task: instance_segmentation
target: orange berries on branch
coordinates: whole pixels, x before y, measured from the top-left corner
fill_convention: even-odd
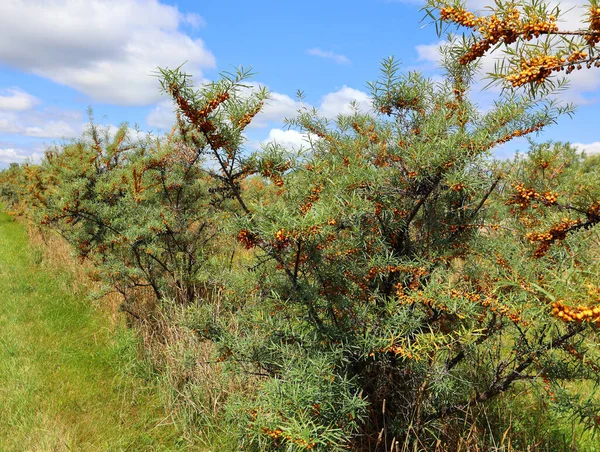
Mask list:
[[[287,233],[285,229],[279,229],[275,234],[275,239],[272,243],[272,245],[275,249],[280,250],[281,250],[289,246],[291,242],[290,237]]]
[[[506,75],[505,80],[514,87],[518,87],[530,83],[535,83],[540,84],[544,82],[552,72],[561,71],[563,60],[555,56],[545,55],[541,55],[530,59],[521,61],[520,65],[518,70]]]
[[[547,206],[555,205],[558,200],[558,195],[552,191],[548,191],[543,193],[539,193],[530,188],[525,188],[524,184],[521,183],[514,186],[515,193],[506,201],[506,205],[518,205],[522,210],[530,206],[531,202],[537,200]]]
[[[586,34],[584,38],[588,44],[593,47],[600,41],[600,8],[592,7],[590,8],[589,23],[589,27],[590,33]]]
[[[554,225],[551,229],[546,232],[539,233],[537,232],[527,233],[526,238],[532,243],[540,243],[534,254],[535,257],[543,257],[547,252],[552,244],[564,240],[569,233],[577,229],[583,224],[582,220],[575,220],[568,218],[563,218],[558,224]]]
[[[577,69],[596,67],[600,67],[600,56],[595,51],[595,46],[600,40],[600,10],[595,1],[591,2],[589,13],[580,20],[584,23],[579,29],[569,30],[560,30],[557,24],[559,11],[556,7],[550,14],[551,4],[543,2],[518,1],[505,2],[499,1],[484,14],[468,11],[460,4],[443,0],[428,0],[427,11],[431,18],[437,11],[440,22],[469,29],[469,39],[465,41],[459,63],[465,65],[477,60],[489,53],[498,51],[503,54],[505,63],[499,65],[490,76],[498,81],[502,81],[512,88],[516,88],[527,85],[534,89],[543,87],[550,77],[564,70],[568,74]],[[437,30],[440,35],[444,29],[437,24]],[[498,44],[505,44],[502,49]],[[548,87],[555,86],[549,82]]]
[[[258,241],[258,237],[253,233],[245,229],[243,229],[238,233],[237,240],[244,245],[246,249],[251,249],[255,247],[257,245]]]
[[[561,301],[557,301],[552,304],[552,314],[557,318],[567,323],[570,322],[592,322],[600,326],[600,306],[586,307],[588,306],[579,306],[575,307],[566,305]]]
[[[236,125],[239,129],[243,129],[250,124],[254,117],[261,111],[264,104],[262,101],[253,108],[244,114],[239,120],[235,121]]]

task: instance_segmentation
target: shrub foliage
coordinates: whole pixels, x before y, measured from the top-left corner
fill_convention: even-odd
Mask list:
[[[195,364],[225,366],[232,374],[249,376],[252,390],[230,394],[222,409],[223,419],[236,427],[242,450],[368,450],[456,448],[473,427],[491,433],[476,439],[480,447],[488,448],[501,427],[477,415],[500,399],[514,399],[525,393],[544,398],[546,409],[574,416],[587,427],[597,428],[600,407],[593,393],[582,394],[572,382],[598,383],[597,329],[600,324],[600,269],[598,228],[600,208],[598,159],[586,158],[564,144],[538,144],[508,163],[491,159],[495,146],[542,129],[562,112],[550,102],[508,94],[483,114],[468,100],[471,66],[448,63],[446,80],[437,83],[415,72],[403,74],[392,59],[383,62],[381,79],[371,84],[373,108],[328,120],[307,107],[288,123],[306,135],[306,147],[290,150],[273,143],[252,154],[244,150],[244,130],[268,99],[268,93],[244,86],[248,73],[229,74],[197,91],[181,69],[161,71],[162,86],[177,106],[178,122],[168,137],[137,137],[125,126],[112,136],[91,123],[86,135],[72,143],[48,150],[42,164],[11,167],[0,175],[0,195],[40,224],[57,230],[72,244],[80,257],[94,262],[94,277],[124,295],[123,309],[136,318],[151,321],[152,308],[176,305],[186,314],[177,320],[200,340],[215,344],[214,362]],[[137,301],[150,295],[151,307]]]

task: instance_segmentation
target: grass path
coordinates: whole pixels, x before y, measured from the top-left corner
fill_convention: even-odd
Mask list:
[[[109,321],[70,289],[69,278],[64,272],[45,266],[39,254],[29,248],[24,227],[0,211],[0,451],[63,451],[177,450],[177,431],[167,422],[160,419],[165,415],[148,379],[142,378],[143,368],[136,359],[135,339],[126,330],[116,331]]]

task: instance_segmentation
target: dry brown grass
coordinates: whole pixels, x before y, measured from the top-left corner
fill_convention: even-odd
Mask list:
[[[253,390],[255,383],[253,379],[241,376],[239,372],[229,372],[225,363],[219,361],[217,348],[213,342],[201,338],[196,331],[184,325],[187,317],[194,307],[173,304],[156,311],[153,321],[140,324],[145,348],[162,376],[169,406],[174,416],[186,428],[188,434],[207,447],[215,447],[215,444],[226,444],[225,448],[234,447],[235,439],[228,430],[232,427],[223,423],[223,409],[226,401],[233,394],[238,394]],[[212,295],[217,311],[219,304],[217,299],[221,295],[217,292]]]
[[[68,273],[70,277],[63,280],[70,285],[64,289],[86,298],[89,293],[100,289],[100,284],[89,277],[93,267],[89,261],[82,260],[75,257],[71,245],[63,238],[52,230],[43,229],[27,222],[27,230],[30,246],[38,257],[39,261],[50,268],[59,269]],[[111,319],[111,325],[118,325],[122,320],[122,316],[119,311],[124,298],[116,292],[111,292],[97,300],[96,307]]]
[[[129,302],[125,305],[123,296],[117,292],[111,292],[96,301],[97,308],[111,319],[111,324],[121,324],[125,315],[128,324],[138,330],[143,346],[139,348],[140,358],[148,358],[159,372],[164,396],[172,419],[185,428],[192,442],[199,441],[210,447],[215,443],[224,443],[223,430],[228,430],[221,422],[224,403],[231,394],[251,390],[254,384],[252,380],[227,371],[224,363],[219,362],[215,345],[210,341],[202,340],[196,332],[182,325],[193,306],[170,304],[159,305],[152,290],[145,287],[138,287],[128,296]],[[71,246],[60,235],[48,230],[43,230],[30,224],[28,230],[30,242],[44,264],[54,268],[60,268],[69,273],[71,287],[65,288],[86,297],[89,292],[99,290],[99,284],[89,278],[94,266],[88,261],[82,261],[75,257]],[[221,288],[208,288],[202,293],[219,311]],[[247,262],[253,253],[238,246],[232,258],[233,265]]]

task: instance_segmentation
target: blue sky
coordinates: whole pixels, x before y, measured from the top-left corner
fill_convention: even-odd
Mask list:
[[[46,146],[78,136],[87,122],[86,109],[93,106],[97,122],[115,126],[125,121],[159,133],[168,128],[173,120],[172,107],[168,99],[159,95],[157,79],[151,75],[158,66],[175,67],[187,60],[185,68],[199,81],[216,79],[220,71],[230,70],[240,65],[254,68],[254,82],[268,86],[274,98],[247,133],[252,145],[274,138],[284,144],[300,144],[302,135],[282,129],[282,119],[293,115],[298,106],[294,95],[299,88],[307,94],[307,103],[319,107],[327,117],[344,111],[353,98],[367,109],[369,102],[367,82],[377,78],[381,59],[394,54],[407,70],[421,70],[430,76],[435,74],[436,49],[439,42],[433,26],[426,26],[418,1],[367,0],[243,1],[93,0],[0,0],[0,167],[29,158],[38,159]],[[596,119],[600,112],[600,70],[578,72],[565,98],[580,105],[573,119],[564,118],[541,134],[539,140],[553,139],[578,143],[589,152],[600,152],[600,134]],[[518,147],[525,150],[526,144],[522,142],[497,151],[499,156],[508,156]],[[491,93],[480,94],[476,88],[474,97],[484,103]]]

